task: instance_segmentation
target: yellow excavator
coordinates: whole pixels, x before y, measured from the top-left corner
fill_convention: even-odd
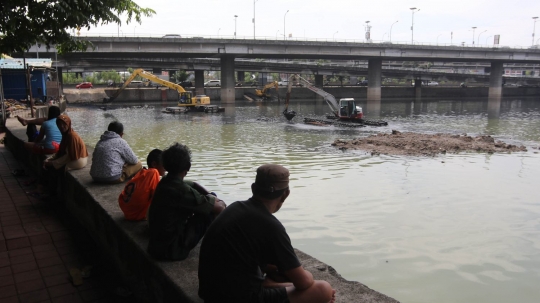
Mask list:
[[[275,88],[277,92],[279,88],[278,82],[276,80],[265,85],[262,90],[256,89],[255,90],[255,95],[264,99],[268,99],[272,98],[272,95],[269,94],[268,91],[273,88]],[[278,101],[279,99],[279,93],[278,95]]]
[[[179,95],[179,100],[178,107],[206,107],[210,106],[210,98],[205,95],[200,95],[192,96],[192,93],[187,91],[181,86],[177,84],[164,80],[142,69],[136,69],[120,89],[119,89],[109,98],[104,98],[103,101],[105,104],[111,102],[118,97],[123,90],[134,80],[137,75],[141,77],[169,88],[177,91]]]

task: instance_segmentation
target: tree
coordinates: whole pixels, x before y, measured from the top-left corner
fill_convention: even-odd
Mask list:
[[[81,41],[67,32],[72,29],[89,28],[93,26],[115,23],[119,24],[123,23],[119,15],[125,14],[128,25],[133,19],[140,24],[143,17],[150,17],[156,12],[149,8],[142,8],[131,0],[8,0],[0,3],[0,53],[10,54],[18,52],[23,52],[35,44],[42,44],[46,46],[57,45],[60,54],[76,50],[85,51],[90,44],[86,41]]]

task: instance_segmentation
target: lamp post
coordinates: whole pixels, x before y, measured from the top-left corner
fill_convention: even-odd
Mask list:
[[[488,42],[489,38],[494,37],[492,36],[488,36],[486,39],[486,40],[485,44],[488,45]]]
[[[486,32],[488,30],[485,30],[479,34],[478,37],[477,41],[477,45],[480,45],[479,41],[481,34]]]
[[[387,33],[384,33],[382,39],[383,43],[384,41],[384,37],[385,37]]]
[[[532,17],[532,18],[534,21],[533,27],[532,40],[532,45],[534,45],[535,33],[535,29],[536,19],[537,21],[538,17]]]
[[[221,28],[219,28],[217,34],[218,38],[219,36],[219,35]]]
[[[253,35],[254,40],[255,38],[255,3],[259,0],[254,0],[253,13],[253,18],[252,20],[254,32]]]
[[[279,31],[280,30],[277,30],[276,35],[276,41],[278,36]]]
[[[286,16],[289,11],[288,9],[287,11],[284,15],[284,40],[286,40]]]
[[[396,21],[391,25],[389,33],[389,37],[390,43],[392,41],[391,38],[391,34],[393,25],[399,21],[400,20]]]
[[[135,25],[134,29],[133,33],[134,31],[134,37],[135,35],[135,31],[136,27]]]
[[[412,11],[412,15],[411,32],[411,44],[414,44],[414,13],[420,11],[420,9],[418,9],[415,7],[409,9]]]
[[[438,38],[443,34],[439,34],[436,39],[436,45],[438,45]]]
[[[333,35],[333,39],[335,42],[335,34],[339,33],[338,32],[337,30]]]
[[[473,47],[475,43],[475,38],[474,40],[475,36],[475,29],[478,27],[472,27],[473,33],[473,38],[472,43]]]
[[[365,38],[367,43],[370,43],[371,39],[370,32],[371,26],[369,25],[370,21],[366,21],[365,23],[366,23],[365,27],[366,29]]]
[[[237,19],[238,15],[234,15],[235,21],[235,28],[234,35],[234,39],[236,39],[237,22]]]

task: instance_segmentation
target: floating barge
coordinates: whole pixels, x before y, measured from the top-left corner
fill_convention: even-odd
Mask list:
[[[218,107],[217,105],[209,105],[205,106],[189,106],[191,107],[186,106],[178,107],[180,106],[172,107],[167,107],[162,111],[163,113],[176,114],[186,113],[193,112],[216,113],[225,111],[225,108],[221,107]]]

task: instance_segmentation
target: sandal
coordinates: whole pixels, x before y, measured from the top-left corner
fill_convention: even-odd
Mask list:
[[[83,277],[80,270],[77,268],[70,268],[69,271],[70,275],[70,279],[73,285],[75,286],[79,286],[83,284]]]

